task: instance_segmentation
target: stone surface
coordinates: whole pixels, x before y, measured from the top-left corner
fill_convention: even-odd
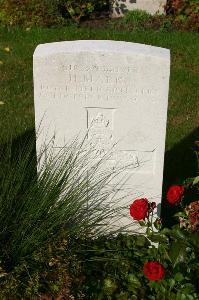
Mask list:
[[[153,15],[157,13],[159,14],[163,14],[165,13],[164,8],[166,4],[166,0],[115,0],[112,5],[112,17],[121,17],[125,13],[128,11],[134,10],[136,9],[143,10]]]
[[[85,135],[88,128],[88,141],[95,149],[97,155],[101,156],[112,147],[113,143],[118,142],[109,163],[113,168],[115,163],[126,167],[125,174],[129,178],[122,189],[130,195],[123,201],[128,213],[128,204],[138,197],[146,197],[160,204],[161,199],[166,125],[170,66],[170,52],[166,49],[146,45],[115,41],[69,41],[39,45],[36,49],[34,55],[34,90],[35,110],[36,130],[40,132],[37,142],[37,148],[38,154],[43,143],[47,143],[55,133],[54,148],[62,147],[77,135]],[[129,221],[129,216],[123,220],[124,224]]]

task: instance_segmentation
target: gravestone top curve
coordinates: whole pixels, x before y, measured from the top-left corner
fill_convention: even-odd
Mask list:
[[[115,53],[119,52],[126,53],[130,53],[135,52],[136,54],[143,55],[155,56],[161,58],[170,59],[170,50],[165,48],[157,47],[149,45],[142,44],[129,42],[109,40],[77,40],[75,41],[67,41],[50,43],[42,44],[38,45],[34,53],[34,56],[39,57],[50,55],[57,53],[78,52],[102,52]]]

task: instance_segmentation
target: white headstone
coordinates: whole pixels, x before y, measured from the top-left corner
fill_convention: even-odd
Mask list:
[[[85,134],[89,128],[88,136],[100,156],[111,148],[111,144],[118,141],[111,163],[118,162],[122,165],[129,165],[126,169],[126,173],[129,179],[124,188],[131,193],[128,200],[130,204],[136,197],[146,197],[158,203],[161,203],[163,169],[167,110],[170,67],[170,52],[166,49],[146,45],[116,41],[70,41],[38,45],[34,54],[34,94],[36,129],[41,132],[37,141],[37,151],[39,152],[44,142],[50,140],[55,133],[55,140],[54,147],[61,147],[80,133]]]
[[[120,17],[124,15],[127,11],[138,10],[143,10],[153,15],[156,14],[163,14],[165,13],[165,9],[164,8],[166,4],[167,1],[165,0],[114,0],[112,4],[112,17]]]

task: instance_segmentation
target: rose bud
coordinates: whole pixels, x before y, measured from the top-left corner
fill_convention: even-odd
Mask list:
[[[151,206],[152,209],[155,209],[157,206],[155,202],[152,202],[150,206]]]

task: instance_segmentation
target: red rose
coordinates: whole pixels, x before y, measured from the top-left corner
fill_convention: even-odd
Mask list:
[[[176,204],[180,202],[184,192],[184,188],[183,186],[175,185],[170,187],[167,193],[167,200],[171,205]]]
[[[149,203],[147,199],[145,198],[141,198],[143,199],[138,199],[133,202],[130,207],[130,214],[135,220],[140,221],[138,220],[143,220],[148,216],[149,208]]]
[[[162,280],[164,278],[165,274],[165,270],[162,264],[158,262],[154,261],[149,261],[144,264],[144,270],[143,270],[145,275],[149,280],[154,281]]]

